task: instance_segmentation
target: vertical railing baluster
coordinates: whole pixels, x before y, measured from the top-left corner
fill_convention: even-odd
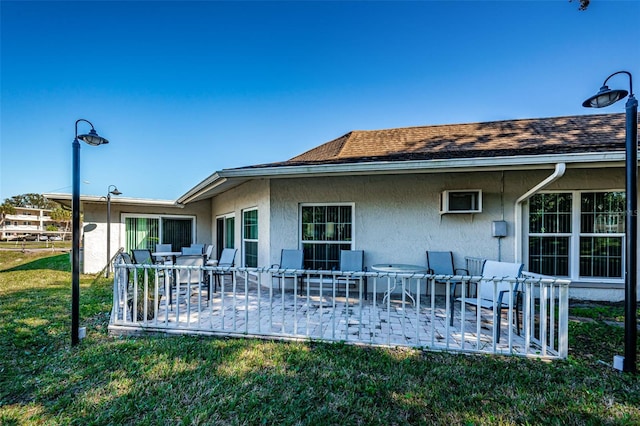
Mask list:
[[[509,299],[508,301],[507,324],[507,330],[508,334],[507,335],[508,340],[507,342],[509,354],[513,352],[513,322],[514,324],[513,311],[514,305],[513,305],[515,293],[514,292],[514,288],[516,283],[511,281],[507,281],[509,285],[509,291],[508,295]]]
[[[294,313],[293,314],[293,334],[296,335],[298,334],[298,314],[297,316],[298,309],[297,296],[298,280],[298,276],[297,272],[294,272],[293,277],[293,309]]]
[[[391,293],[391,278],[388,274],[387,277],[387,293],[386,291],[387,299],[387,335],[386,337],[387,341],[387,345],[390,345],[391,341],[391,313],[390,311],[391,307],[390,303],[391,297],[390,291]]]
[[[264,270],[261,270],[257,275],[257,315],[258,333],[262,333],[262,289],[264,273]],[[268,281],[272,284],[272,280]]]
[[[249,329],[248,330],[249,324],[249,287],[248,271],[246,269],[244,272],[245,291],[244,295],[245,303],[245,333],[248,333]]]
[[[431,338],[431,346],[435,348],[435,323],[436,319],[435,304],[435,276],[430,276],[428,286],[429,284],[430,289],[429,289],[431,297],[430,303],[431,305],[431,324],[430,328]],[[448,323],[447,316],[449,311],[446,311],[445,307],[445,323],[449,324]]]
[[[134,281],[133,302],[133,307],[132,312],[133,310],[131,321],[135,323],[136,321],[137,323],[137,310],[138,290],[138,269],[136,266],[136,273],[134,276]]]
[[[186,304],[186,325],[187,329],[190,325],[191,313],[191,271],[188,266],[183,266],[183,269],[186,274],[185,292]]]
[[[476,347],[479,351],[481,347],[481,310],[479,304],[476,308]],[[478,280],[477,284],[476,293],[477,298],[480,298],[481,293],[481,288],[483,284],[488,285],[488,281]],[[463,314],[462,320],[466,319],[466,313],[464,307],[461,311],[462,316]]]
[[[336,313],[336,292],[335,281],[336,280],[332,279],[332,295],[333,303],[332,330],[332,339],[335,340],[336,322],[337,318],[338,320],[338,316]]]
[[[551,321],[550,327],[550,331],[549,346],[552,350],[556,350],[555,345],[555,330],[556,326],[555,313],[555,288],[556,288],[554,283],[550,283],[549,286],[550,295],[549,293],[550,303],[550,313],[549,313]]]
[[[415,325],[415,342],[414,346],[419,346],[420,338],[420,317],[421,319],[420,310],[420,301],[421,297],[420,286],[421,279],[416,277],[416,295],[415,299],[416,307],[415,314],[416,312]]]
[[[221,304],[220,308],[221,322],[221,329],[224,331],[226,328],[225,322],[226,316],[226,307],[225,282],[224,278],[223,269],[218,269],[216,275],[220,282],[220,290]]]
[[[233,328],[233,332],[237,331],[237,300],[238,296],[237,293],[237,279],[236,272],[229,269],[231,273],[232,283],[232,308]]]
[[[311,319],[310,315],[311,311],[310,286],[310,274],[306,273],[306,302],[305,301],[306,306],[306,336],[309,337],[310,335]],[[322,304],[322,298],[320,295],[320,304]],[[304,279],[304,273],[303,275],[303,281]]]
[[[324,303],[323,292],[324,291],[323,286],[323,274],[321,273],[319,277],[319,298],[320,302],[319,313],[319,338],[324,339],[323,316],[323,307]],[[308,285],[309,287],[309,283],[308,281]]]
[[[273,272],[269,272],[270,276],[269,295],[269,333],[273,333],[273,279]]]
[[[548,311],[547,306],[548,300],[547,287],[545,283],[541,283],[541,296],[540,329],[540,338],[542,350],[542,355],[545,356],[547,352],[547,336],[548,330],[547,328],[548,324],[547,317]]]
[[[465,328],[465,324],[464,317],[461,316],[460,326],[461,344],[461,349],[465,350],[466,341]],[[460,285],[461,291],[461,304],[464,306],[467,294],[465,282],[461,281]],[[452,293],[450,288],[451,283],[449,279],[447,282],[447,286],[446,290],[447,294]],[[450,338],[450,333],[447,329],[447,343]],[[455,294],[452,294],[453,299],[450,303],[455,303]],[[450,324],[450,321],[446,321],[445,320],[446,324]]]
[[[561,285],[559,291],[559,313],[558,336],[558,355],[562,358],[566,358],[568,355],[568,315],[569,307],[568,300],[569,284]]]
[[[373,280],[372,301],[372,305],[369,311],[369,321],[370,327],[369,340],[372,344],[375,340],[376,334],[376,329],[374,320],[377,314],[377,281],[378,277],[376,276],[371,277]]]
[[[280,278],[281,282],[281,306],[282,312],[281,329],[281,333],[285,333],[285,286],[286,282],[283,274]]]
[[[358,331],[358,339],[359,341],[363,341],[362,329],[363,311],[364,308],[363,303],[363,284],[364,286],[363,278],[361,275],[358,281],[359,294],[358,298],[359,302],[359,315],[358,320],[359,324]]]

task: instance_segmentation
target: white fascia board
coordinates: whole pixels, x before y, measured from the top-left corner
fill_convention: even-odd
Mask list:
[[[182,208],[185,206],[179,205],[176,201],[138,198],[116,197],[111,197],[111,204],[116,204],[133,205],[144,206],[175,207]],[[62,203],[71,202],[72,198],[72,194],[60,194],[54,193],[46,194],[46,193],[42,196],[50,200]],[[106,203],[106,196],[101,196],[81,195],[80,198],[81,203],[100,203],[98,204]]]
[[[224,184],[230,183],[226,177],[222,176],[222,172],[216,172],[214,173],[191,189],[185,194],[178,198],[177,203],[184,204],[204,198],[206,198],[206,194],[218,188],[228,186]]]
[[[357,163],[313,165],[268,167],[260,168],[227,169],[217,173],[227,178],[238,177],[289,177],[321,175],[366,174],[393,174],[404,173],[466,171],[478,171],[477,167],[484,170],[525,169],[553,169],[556,163],[580,164],[584,167],[590,167],[594,163],[614,163],[623,162],[625,157],[624,152],[609,152],[607,153],[585,153],[573,154],[491,157],[485,157],[433,160],[393,161]]]

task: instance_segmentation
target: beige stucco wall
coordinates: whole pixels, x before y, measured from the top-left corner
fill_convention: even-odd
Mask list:
[[[212,233],[211,237],[212,241],[216,242],[216,219],[221,216],[231,215],[235,217],[234,239],[238,251],[235,263],[238,267],[243,265],[244,254],[242,244],[242,210],[258,208],[258,266],[270,265],[269,257],[271,236],[270,229],[271,218],[269,214],[270,208],[270,189],[268,180],[262,179],[245,183],[216,197],[211,200],[211,213],[210,217]]]
[[[195,242],[207,244],[212,243],[211,237],[210,202],[206,200],[193,203],[183,207],[147,206],[122,204],[111,201],[111,240],[110,247],[112,256],[119,248],[125,246],[125,233],[124,218],[125,214],[175,215],[180,216],[190,216],[195,217],[196,231]],[[107,262],[106,244],[107,234],[107,211],[106,202],[102,203],[83,203],[82,207],[84,218],[83,236],[84,240],[83,261],[83,273],[96,273],[102,270]]]
[[[426,265],[426,250],[450,250],[454,252],[456,264],[464,265],[464,256],[484,256],[498,258],[499,240],[491,237],[491,220],[500,220],[504,217],[500,202],[501,173],[479,174],[437,174],[369,176],[314,178],[299,180],[273,180],[272,185],[272,230],[278,229],[278,233],[273,232],[272,247],[299,247],[299,203],[354,203],[354,249],[365,249],[365,266],[379,263],[404,263]],[[478,214],[439,214],[439,193],[445,189],[483,189],[483,212]],[[511,229],[510,236],[501,241],[503,261],[513,258],[513,244],[507,244],[514,237]],[[512,220],[513,211],[505,209],[504,214],[507,220]]]
[[[515,226],[515,206],[516,200],[551,174],[553,169],[548,170],[468,173],[387,175],[272,180],[271,185],[271,244],[270,263],[278,263],[280,248],[299,248],[299,203],[353,203],[355,216],[354,249],[365,250],[365,265],[370,266],[377,263],[403,263],[426,265],[425,250],[449,250],[453,252],[456,267],[464,267],[466,256],[515,262],[516,253]],[[569,168],[563,177],[545,189],[550,190],[624,190],[624,169],[573,169]],[[442,190],[481,189],[483,193],[483,212],[475,214],[439,214],[439,195]],[[592,282],[585,285],[578,283],[571,286],[571,297],[598,300],[622,300],[624,293],[621,286],[604,285]],[[508,236],[504,238],[493,237],[491,223],[497,220],[505,220],[508,225]],[[522,221],[523,238],[526,238],[527,221]],[[525,202],[523,213],[528,210]],[[522,259],[526,266],[526,255]]]

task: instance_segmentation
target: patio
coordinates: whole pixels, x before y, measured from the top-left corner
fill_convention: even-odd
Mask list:
[[[505,310],[500,319],[501,339],[496,342],[492,311],[464,308],[452,298],[436,294],[435,279],[444,277],[421,274],[406,274],[362,273],[352,276],[359,281],[367,279],[370,293],[366,300],[360,284],[355,289],[337,285],[336,277],[341,273],[324,271],[295,271],[306,280],[316,277],[317,283],[299,291],[297,286],[287,286],[271,276],[278,270],[254,268],[226,268],[226,272],[232,275],[213,293],[214,274],[222,270],[214,267],[196,268],[184,267],[204,276],[202,285],[174,289],[172,305],[168,303],[163,277],[173,273],[175,266],[117,265],[114,277],[114,306],[109,328],[112,334],[141,334],[151,332],[174,334],[194,334],[255,337],[292,340],[307,339],[373,345],[419,347],[424,349],[556,358],[567,357],[567,281],[527,277],[518,281],[526,288],[521,309],[522,329],[519,336],[513,326],[515,312],[511,309]],[[122,270],[138,270],[131,282],[125,282]],[[383,297],[397,281],[399,288],[391,297]],[[453,325],[448,321],[452,303],[456,303]],[[464,277],[470,284],[481,277]],[[415,297],[415,306],[409,299],[406,290]],[[461,317],[464,317],[464,330],[461,330]],[[424,296],[427,284],[430,291]]]

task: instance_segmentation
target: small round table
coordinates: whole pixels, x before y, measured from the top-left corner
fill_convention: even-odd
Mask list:
[[[370,266],[373,271],[389,273],[390,274],[424,274],[427,272],[427,268],[425,266],[408,264],[377,264]],[[394,282],[393,287],[388,290],[385,294],[383,298],[382,303],[384,304],[386,299],[390,296],[390,293],[394,291],[397,286],[397,278]],[[415,300],[408,290],[405,289],[404,292],[409,298],[415,306]]]

